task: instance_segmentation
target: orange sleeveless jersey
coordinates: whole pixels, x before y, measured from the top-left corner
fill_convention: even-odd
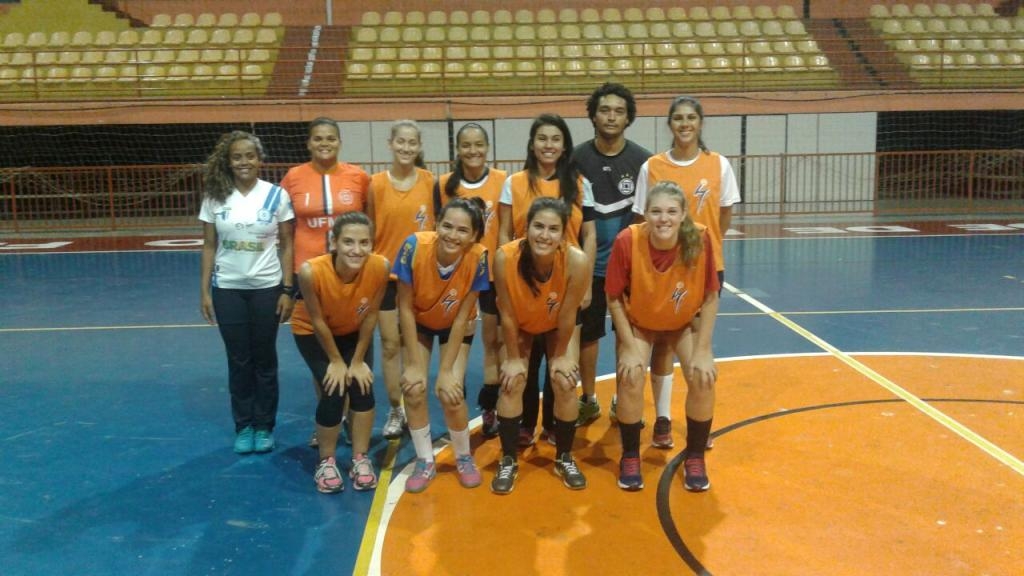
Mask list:
[[[329,234],[336,216],[345,212],[365,210],[370,177],[359,166],[339,162],[325,174],[310,162],[291,168],[280,183],[289,193],[295,213],[294,268],[296,272],[304,261],[330,251]]]
[[[318,298],[322,314],[333,335],[339,336],[358,332],[359,327],[369,310],[369,306],[378,293],[385,289],[389,278],[389,267],[386,259],[378,254],[371,254],[363,268],[352,283],[344,283],[338,276],[334,267],[333,255],[329,253],[308,260],[313,272],[314,289]],[[294,308],[291,320],[293,334],[304,335],[314,334],[310,317],[303,300],[299,300]]]
[[[708,271],[708,250],[703,250],[693,266],[687,266],[678,260],[668,270],[661,272],[656,269],[652,260],[649,236],[649,224],[632,224],[628,229],[632,237],[631,257],[629,277],[629,296],[624,296],[623,301],[631,324],[647,330],[662,331],[678,330],[689,324],[699,311],[704,301]],[[702,237],[706,247],[709,243],[708,232],[698,224],[702,229]],[[633,296],[637,299],[637,305],[632,305]]]
[[[668,180],[680,185],[687,197],[690,213],[696,222],[705,225],[708,229],[711,238],[716,268],[719,272],[725,269],[722,247],[722,238],[720,220],[721,175],[722,169],[718,153],[701,153],[694,163],[685,167],[681,167],[671,162],[664,153],[653,156],[648,160],[648,181],[652,187],[659,181]]]
[[[565,298],[568,285],[568,256],[565,248],[559,248],[555,256],[554,268],[548,280],[538,284],[539,291],[535,297],[525,280],[519,275],[518,268],[521,253],[520,246],[526,240],[514,240],[498,248],[505,253],[506,279],[508,286],[508,296],[520,330],[527,333],[536,335],[548,332],[557,328],[558,315]]]
[[[443,330],[451,327],[461,304],[470,292],[481,261],[486,258],[485,247],[478,243],[470,248],[448,279],[441,278],[437,268],[437,232],[428,231],[416,233],[416,243],[410,267],[413,274],[413,307],[417,324],[432,330]],[[404,265],[408,265],[409,250],[403,249],[398,257]],[[469,319],[475,319],[475,309]]]
[[[539,196],[530,191],[528,174],[525,170],[516,173],[511,176],[510,188],[512,196],[512,228],[515,238],[525,238],[528,211],[533,200],[539,197],[561,198],[558,180],[538,180],[537,185]],[[576,202],[572,208],[565,236],[569,244],[578,247],[583,219],[582,205],[583,199],[583,186],[581,178],[578,185],[579,191]]]
[[[370,188],[374,206],[375,220],[375,242],[374,251],[394,262],[403,243],[408,236],[414,233],[434,229],[433,190],[435,178],[431,172],[417,167],[417,180],[410,190],[402,192],[395,189],[386,170],[375,174],[371,177]]]
[[[468,189],[460,185],[456,190],[458,197],[479,197],[485,202],[486,210],[484,215],[485,227],[483,236],[480,242],[487,248],[488,259],[489,279],[493,282],[493,259],[498,247],[499,230],[497,212],[501,191],[507,176],[505,171],[493,168],[489,168],[487,179],[477,187]],[[448,173],[440,177],[439,181],[441,204],[442,208],[451,199],[445,192],[445,187],[452,174]]]

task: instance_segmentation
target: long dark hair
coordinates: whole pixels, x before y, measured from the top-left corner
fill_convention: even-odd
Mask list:
[[[670,123],[677,107],[683,105],[688,105],[692,107],[701,120],[701,132],[698,138],[698,148],[705,153],[711,153],[703,139],[704,117],[704,113],[702,105],[697,98],[690,96],[683,95],[675,98],[670,105],[667,117]]]
[[[483,200],[478,197],[459,197],[453,199],[444,205],[437,216],[436,221],[438,226],[443,219],[446,213],[451,209],[460,209],[467,213],[470,217],[471,222],[475,235],[474,242],[479,242],[484,233],[484,215],[486,210],[486,206]]]
[[[519,244],[520,258],[518,264],[518,272],[525,281],[531,292],[535,296],[539,295],[538,275],[531,248],[529,244],[528,237],[524,237]],[[570,206],[559,199],[544,197],[536,198],[531,204],[527,216],[527,229],[537,214],[546,210],[552,211],[559,216],[563,226],[563,234],[569,220]]]
[[[660,195],[668,196],[679,201],[683,216],[678,233],[678,240],[681,258],[684,264],[691,266],[698,258],[703,248],[702,235],[688,211],[687,199],[681,187],[672,181],[664,180],[654,185],[648,192],[646,201],[645,212],[646,212],[655,196]]]
[[[457,157],[453,163],[453,168],[452,173],[445,185],[445,193],[448,197],[453,198],[457,196],[457,191],[460,184],[463,179],[464,171],[461,158]],[[466,131],[474,129],[481,131],[484,137],[485,142],[489,145],[489,136],[485,129],[479,124],[475,123],[466,123],[456,132],[456,142],[457,144]]]
[[[563,135],[564,151],[557,161],[556,166],[556,172],[559,182],[560,197],[569,207],[573,206],[579,193],[578,180],[578,171],[572,158],[573,144],[572,137],[568,126],[564,119],[557,114],[545,113],[538,116],[531,125],[524,169],[528,174],[529,189],[534,196],[539,195],[537,184],[539,176],[539,163],[533,152],[533,142],[539,128],[548,125],[555,126]]]
[[[211,153],[202,167],[203,191],[204,196],[220,203],[224,203],[235,187],[233,174],[230,163],[230,148],[236,142],[242,140],[248,140],[253,143],[261,163],[265,158],[264,150],[259,138],[245,131],[235,130],[221,136]]]

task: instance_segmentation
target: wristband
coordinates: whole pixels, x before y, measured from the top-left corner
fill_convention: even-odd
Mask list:
[[[291,298],[294,298],[296,293],[296,289],[294,286],[283,285],[282,284],[280,288],[283,295],[287,295]]]

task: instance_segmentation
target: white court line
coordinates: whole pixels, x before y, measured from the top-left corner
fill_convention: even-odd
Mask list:
[[[998,446],[973,431],[959,422],[933,407],[908,391],[801,326],[730,284],[725,282],[724,287],[730,292],[755,307],[868,378],[953,432],[969,442],[1019,474],[1024,475],[1024,463]]]

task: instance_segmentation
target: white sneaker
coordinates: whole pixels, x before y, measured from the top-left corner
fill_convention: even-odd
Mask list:
[[[386,422],[382,430],[383,436],[387,439],[395,439],[401,437],[406,426],[406,420],[403,408],[398,407],[390,409]]]

